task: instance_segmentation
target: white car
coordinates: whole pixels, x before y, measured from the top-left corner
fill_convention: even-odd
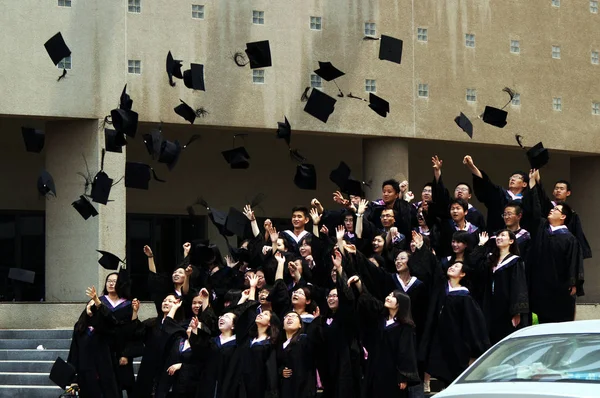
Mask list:
[[[539,397],[600,398],[600,320],[587,320],[562,323],[535,325],[515,332],[493,346],[442,392],[436,394],[435,398],[479,397],[484,398],[530,398]]]

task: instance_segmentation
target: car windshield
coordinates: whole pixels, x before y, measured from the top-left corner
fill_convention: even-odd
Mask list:
[[[600,334],[563,334],[523,337],[506,340],[487,352],[481,360],[456,382],[458,383],[486,382],[525,381],[533,382],[540,381],[572,381],[600,383]]]

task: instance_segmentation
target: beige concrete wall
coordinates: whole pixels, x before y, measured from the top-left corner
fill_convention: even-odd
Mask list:
[[[559,9],[535,2],[449,1],[429,0],[396,2],[377,0],[342,0],[290,2],[240,2],[205,0],[205,20],[192,20],[190,3],[143,0],[141,14],[128,13],[126,0],[74,1],[72,8],[59,8],[55,2],[20,1],[6,3],[0,22],[9,34],[0,37],[4,53],[0,67],[11,72],[0,76],[0,86],[12,95],[0,98],[0,114],[103,118],[116,105],[122,87],[126,82],[142,121],[185,124],[173,111],[180,98],[194,106],[206,106],[211,113],[197,124],[205,126],[271,128],[286,114],[296,131],[468,141],[452,120],[461,110],[475,122],[474,143],[511,144],[515,133],[524,134],[528,146],[542,139],[547,147],[593,153],[600,152],[600,141],[593,139],[600,124],[600,117],[591,115],[591,101],[600,100],[594,74],[600,66],[590,64],[590,51],[598,48],[598,15],[590,14],[587,2],[564,2]],[[340,97],[327,125],[305,114],[299,99],[319,61],[330,61],[347,74],[338,81],[343,91],[365,96],[365,79],[377,79],[377,94],[390,102],[391,113],[385,120],[370,110],[364,102]],[[266,69],[265,84],[252,84],[250,67],[238,68],[232,61],[233,52],[243,50],[246,42],[270,39],[274,67]],[[205,64],[206,92],[191,92],[180,81],[175,89],[168,85],[164,65],[168,50],[187,67],[192,62]],[[73,52],[73,68],[65,81],[55,82],[59,71],[51,64],[42,44],[60,29]],[[364,22],[376,22],[378,35],[387,34],[405,40],[402,65],[377,60],[379,41],[363,41]],[[508,97],[500,90],[509,85],[521,93],[521,107],[509,107],[509,125],[502,130],[484,124],[475,117],[488,105],[502,106]],[[127,74],[127,59],[141,59],[142,75]],[[265,25],[252,25],[252,9],[265,11]],[[429,84],[430,98],[418,99],[416,89],[419,82]],[[309,16],[322,16],[322,31],[309,30]],[[476,88],[478,97],[474,105],[465,102],[465,88]],[[429,28],[429,42],[416,42],[416,28]],[[521,40],[521,55],[509,54],[510,38]],[[476,49],[464,46],[464,33],[476,34]],[[552,111],[552,96],[563,98],[563,112]],[[551,45],[561,45],[562,60],[551,59]],[[337,90],[332,83],[325,83],[324,91],[335,97]]]

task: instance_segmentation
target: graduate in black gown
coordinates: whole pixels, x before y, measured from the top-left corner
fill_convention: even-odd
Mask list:
[[[529,303],[525,265],[523,260],[519,255],[519,249],[516,237],[513,232],[506,229],[496,233],[494,248],[490,250],[486,243],[488,239],[487,233],[480,234],[480,243],[473,253],[473,260],[472,265],[477,276],[475,282],[484,286],[483,300],[480,304],[486,318],[487,327],[490,334],[490,343],[494,344],[513,332],[526,320],[529,312]]]
[[[530,296],[532,311],[537,314],[540,323],[573,321],[575,316],[576,296],[583,296],[584,270],[582,250],[577,239],[567,228],[572,213],[570,207],[565,203],[557,203],[546,216],[543,212],[536,187],[536,179],[531,177],[530,182],[531,193],[532,239],[531,253],[529,259],[532,269],[531,292]],[[535,177],[536,171],[531,172]]]
[[[86,295],[92,299],[83,312],[75,325],[67,362],[73,365],[77,373],[76,381],[80,389],[79,396],[85,398],[116,398],[120,396],[115,375],[110,344],[112,334],[116,321],[108,309],[98,298],[95,287],[86,289]]]
[[[368,355],[364,381],[364,397],[408,397],[408,387],[419,384],[420,380],[418,372],[414,326],[410,312],[410,299],[403,291],[395,290],[386,297],[385,302],[379,301],[366,291],[357,275],[349,279],[348,284],[355,284],[360,293],[358,304],[361,326],[363,330],[363,342]]]
[[[471,296],[468,289],[460,284],[469,271],[466,265],[460,262],[456,262],[444,272],[438,263],[437,273],[433,281],[431,297],[425,330],[419,349],[419,359],[425,362],[426,372],[445,383],[449,384],[469,366],[470,362],[485,352],[490,346],[489,339],[484,316],[479,306]],[[421,262],[430,263],[434,257],[428,250],[418,249],[413,255],[413,260]]]

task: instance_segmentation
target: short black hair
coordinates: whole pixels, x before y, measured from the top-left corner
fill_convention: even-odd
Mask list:
[[[520,203],[516,201],[511,201],[506,205],[504,207],[504,211],[505,209],[510,207],[515,209],[516,216],[517,215],[521,215],[522,213],[522,208]]]
[[[292,208],[292,214],[296,212],[302,212],[306,218],[309,218],[309,211],[307,207],[303,206],[296,206]]]
[[[559,180],[555,182],[554,186],[556,186],[558,184],[565,184],[567,189],[567,191],[571,191],[571,185],[569,181],[565,180]]]
[[[573,212],[572,208],[565,202],[557,202],[556,205],[557,207],[558,205],[562,206],[562,214],[566,216],[565,220],[564,221],[564,225],[568,225],[570,222],[572,218]]]
[[[517,174],[517,175],[521,175],[524,181],[524,182],[529,183],[529,174],[523,171],[519,170],[512,172],[511,176]]]
[[[466,200],[461,198],[455,198],[457,199],[453,199],[450,201],[448,209],[449,209],[455,204],[459,204],[463,209],[466,213],[468,210],[468,204]]]
[[[466,182],[458,182],[455,186],[455,190],[459,185],[463,185],[467,186],[469,195],[470,194],[472,194],[472,188],[470,184]]]
[[[422,189],[427,188],[425,187],[429,187],[433,188],[433,184],[430,182],[428,182],[424,184]]]
[[[394,179],[388,179],[383,182],[381,188],[382,186],[382,189],[387,185],[393,186],[392,187],[396,193],[400,193],[400,185],[398,181]]]
[[[455,231],[452,236],[451,240],[456,242],[463,243],[469,245],[470,241],[470,234],[466,231]]]

